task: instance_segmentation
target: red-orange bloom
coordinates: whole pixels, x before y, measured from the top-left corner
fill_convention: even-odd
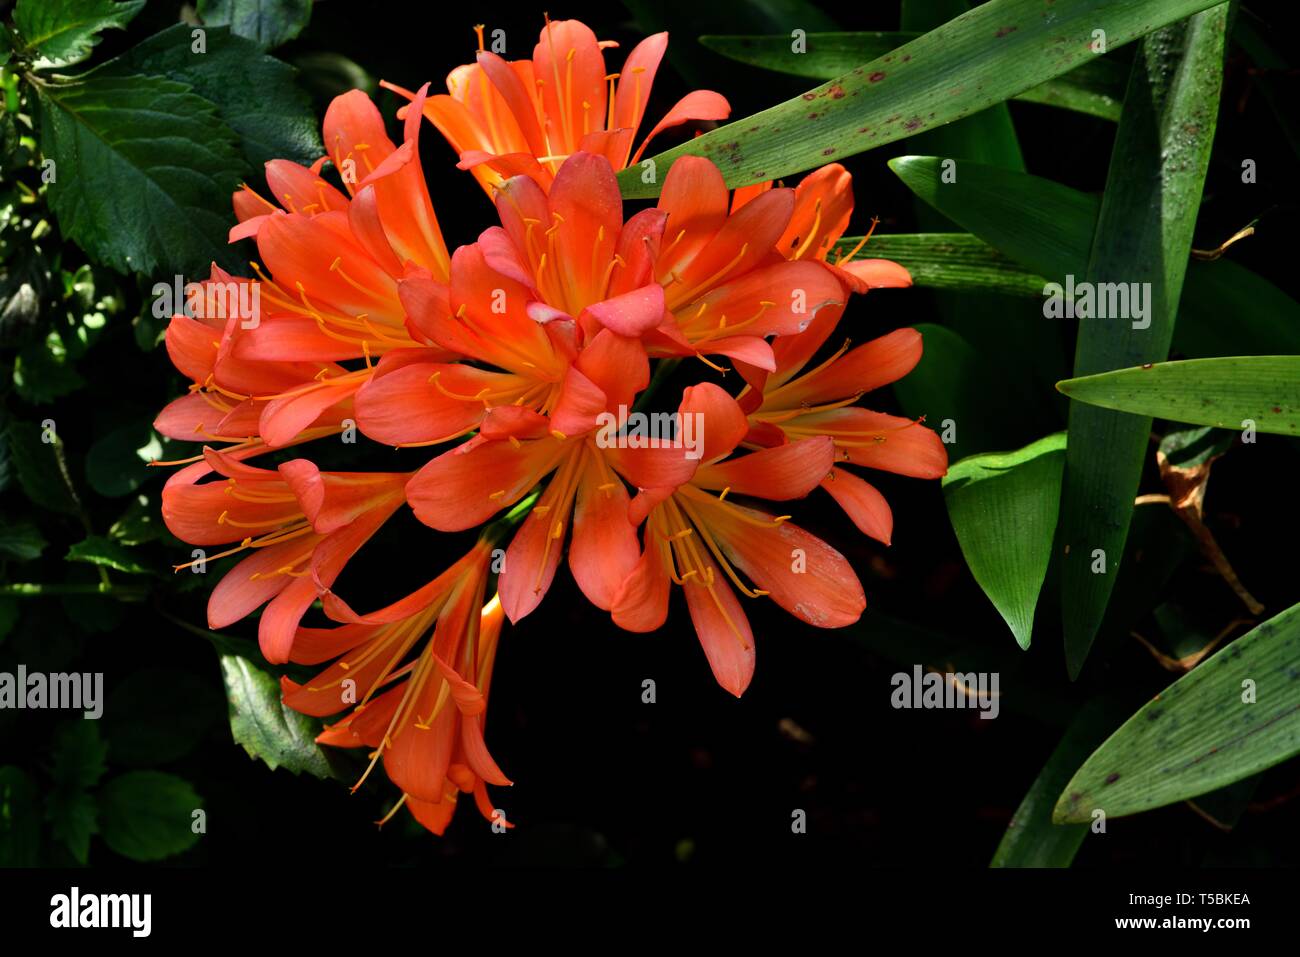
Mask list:
[[[347,715],[326,729],[316,740],[334,746],[372,748],[371,765],[356,786],[360,786],[381,758],[388,778],[403,792],[389,816],[403,805],[426,827],[440,835],[451,820],[459,793],[472,793],[484,818],[494,819],[485,784],[510,785],[486,748],[483,734],[489,685],[503,616],[497,599],[483,606],[492,542],[485,537],[466,555],[423,588],[379,611],[359,616],[332,593],[325,594],[326,612],[344,624],[329,628],[299,628],[293,643],[292,660],[308,665],[338,659],[305,685],[283,678],[284,703],[305,714],[326,717],[348,711]]]
[[[459,156],[461,169],[469,169],[489,194],[506,179],[523,173],[547,190],[563,162],[578,151],[604,156],[618,170],[638,161],[650,140],[664,130],[693,120],[722,120],[730,114],[729,103],[716,92],[701,90],[686,94],[650,131],[633,154],[633,141],[644,117],[656,73],[668,43],[667,32],[645,38],[629,54],[620,73],[607,74],[603,50],[618,44],[599,40],[581,21],[547,21],[530,60],[507,61],[483,48],[483,27],[477,27],[480,48],[475,63],[456,68],[447,77],[448,94],[431,97],[423,105],[424,115],[439,129]],[[383,84],[409,97],[410,93],[390,84]]]
[[[916,421],[851,406],[864,394],[903,378],[919,362],[922,352],[921,334],[912,329],[901,329],[849,351],[849,342],[828,359],[806,372],[805,368],[837,328],[844,306],[832,306],[817,315],[802,334],[777,340],[773,345],[775,369],[741,367],[749,384],[738,400],[749,416],[750,430],[744,442],[751,447],[771,447],[816,436],[830,437],[835,443],[836,461],[922,478],[940,478],[947,470],[947,452],[937,435]],[[910,286],[911,278],[904,268],[886,259],[851,259],[867,243],[870,231],[856,249],[829,262],[830,252],[847,227],[853,208],[851,176],[843,167],[833,163],[810,174],[796,188],[796,209],[778,247],[790,258],[819,260],[853,292]],[[838,466],[821,483],[862,532],[888,545],[892,537],[893,515],[882,494],[866,480]],[[770,183],[736,191],[735,203],[743,205],[766,192]]]
[[[409,324],[397,291],[402,278],[419,275],[445,288],[451,262],[427,191],[418,155],[419,115],[408,120],[402,145],[389,141],[379,112],[361,90],[336,97],[326,114],[323,131],[328,154],[308,168],[281,159],[266,166],[268,184],[280,207],[244,187],[233,198],[239,224],[231,232],[231,242],[252,236],[271,276],[254,280],[236,279],[215,268],[204,289],[202,316],[174,315],[167,337],[168,352],[176,366],[193,381],[191,394],[170,405],[156,423],[163,434],[179,439],[230,440],[277,448],[344,428],[356,391],[376,373],[373,358],[388,369],[416,359],[445,361],[453,357]],[[326,158],[339,171],[347,196],[320,176]],[[256,286],[255,295],[229,295],[229,289]],[[241,305],[232,312],[227,301]]]
[[[637,523],[645,519],[644,549],[636,568],[621,585],[611,608],[614,622],[624,628],[637,632],[658,630],[666,619],[670,583],[681,584],[696,631],[718,682],[739,697],[752,679],[755,661],[753,633],[735,591],[749,598],[769,597],[797,618],[818,627],[839,628],[857,621],[866,604],[862,586],[845,558],[827,543],[788,522],[789,515],[776,516],[727,500],[731,494],[781,501],[804,497],[822,481],[833,463],[833,444],[828,438],[811,438],[729,459],[749,430],[744,414],[735,400],[711,383],[686,388],[679,411],[682,416],[699,415],[705,439],[701,465],[689,482],[675,487],[644,490],[631,505],[630,516]]]
[[[331,586],[347,562],[403,502],[402,490],[407,476],[399,473],[324,473],[304,458],[286,462],[273,471],[241,464],[234,456],[205,448],[203,466],[179,471],[164,487],[161,512],[169,530],[183,541],[201,546],[239,543],[217,554],[201,556],[177,570],[248,550],[252,552],[225,575],[208,600],[208,626],[219,629],[239,620],[269,601],[259,620],[259,639],[264,656],[273,663],[285,663],[299,621],[322,590]],[[200,483],[199,479],[215,471],[223,479]]]

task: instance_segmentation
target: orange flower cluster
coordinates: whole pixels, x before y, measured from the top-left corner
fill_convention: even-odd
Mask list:
[[[564,559],[583,594],[622,628],[645,633],[664,625],[671,586],[677,584],[718,683],[740,696],[754,673],[755,639],[739,596],[769,599],[807,624],[834,629],[856,621],[866,604],[859,578],[837,549],[759,504],[799,499],[823,487],[862,532],[888,545],[893,521],[885,498],[850,466],[934,479],[947,470],[945,447],[923,424],[858,407],[862,394],[903,377],[921,357],[921,336],[907,328],[811,364],[835,329],[851,294],[911,284],[905,269],[885,260],[826,259],[853,212],[850,175],[838,164],[819,169],[792,189],[763,184],[729,193],[719,170],[703,158],[681,157],[667,172],[657,204],[626,217],[614,172],[629,162],[667,37],[650,37],[633,49],[619,74],[606,74],[602,45],[582,23],[548,21],[531,60],[508,62],[486,51],[448,77],[449,94],[407,93],[402,143],[390,141],[380,112],[360,90],[337,97],[323,119],[327,154],[309,168],[274,160],[265,171],[274,204],[246,187],[235,195],[232,240],[255,239],[262,265],[252,280],[213,270],[195,313],[174,315],[165,338],[169,356],[193,385],[156,420],[160,433],[206,446],[167,482],[163,497],[164,521],[185,542],[243,556],[210,594],[208,624],[223,628],[259,610],[260,648],[269,662],[328,666],[305,685],[283,680],[284,701],[301,712],[335,719],[318,739],[329,745],[368,748],[420,823],[441,834],[463,792],[492,818],[486,784],[509,784],[483,743],[487,694],[503,617],[515,624],[541,604]],[[416,592],[378,611],[358,614],[332,588],[346,564],[398,510],[408,507],[431,529],[452,532],[483,527],[478,543]],[[492,198],[499,222],[449,255],[421,170],[418,142],[422,116],[440,130]],[[384,446],[431,447],[430,459],[414,473],[329,472],[300,457],[261,469],[248,459],[317,439],[357,433]],[[683,358],[699,359],[701,373],[731,363],[745,384],[737,396],[708,380],[686,387],[670,429],[641,428],[653,366],[666,371]],[[680,101],[646,138],[688,119],[724,119],[729,107],[719,95],[699,90]],[[302,624],[318,601],[329,625]]]

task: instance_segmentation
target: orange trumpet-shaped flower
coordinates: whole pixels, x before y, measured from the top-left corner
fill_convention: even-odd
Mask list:
[[[767,378],[761,389],[744,392],[739,401],[749,412],[750,430],[745,441],[756,446],[773,446],[816,436],[828,437],[834,441],[836,461],[929,480],[946,475],[948,461],[946,448],[935,433],[917,421],[852,406],[864,393],[899,380],[915,366],[922,354],[921,334],[913,329],[900,329],[851,350],[847,343],[828,360],[800,375],[808,355],[784,356],[775,375]],[[837,465],[821,483],[862,532],[889,545],[893,526],[892,513],[881,492],[865,480]]]
[[[190,394],[167,407],[157,424],[162,433],[177,439],[218,439],[280,447],[341,429],[352,414],[352,396],[377,372],[372,358],[393,369],[414,357],[446,361],[452,357],[410,326],[398,294],[399,282],[411,275],[446,286],[451,262],[425,184],[418,153],[419,115],[408,120],[402,145],[389,141],[379,112],[361,90],[336,97],[326,114],[323,128],[328,155],[307,168],[285,160],[272,160],[266,167],[268,184],[280,207],[244,187],[233,197],[239,224],[231,232],[231,242],[252,237],[272,277],[255,280],[233,278],[215,267],[198,302],[200,315],[174,315],[166,339],[173,363],[194,382]],[[327,158],[339,173],[346,193],[335,188],[320,175]]]
[[[728,500],[730,494],[780,501],[804,497],[824,479],[833,462],[833,444],[829,438],[814,437],[728,459],[749,430],[745,415],[733,398],[711,383],[686,388],[678,414],[699,417],[705,439],[701,465],[687,484],[643,490],[631,506],[630,516],[635,523],[645,520],[644,550],[635,568],[618,589],[611,608],[614,623],[637,632],[657,630],[666,620],[670,584],[681,584],[698,637],[720,685],[739,697],[751,680],[756,659],[751,625],[734,591],[751,598],[767,597],[798,618],[817,627],[842,627],[856,621],[866,606],[862,586],[845,558],[827,543],[788,522],[790,515],[775,516]]]
[[[328,473],[303,458],[284,463],[276,470],[259,469],[240,463],[236,457],[205,447],[203,466],[178,472],[164,487],[161,512],[168,529],[183,541],[200,546],[235,544],[233,548],[178,566],[178,570],[250,549],[252,553],[232,568],[212,592],[208,605],[209,627],[224,628],[270,601],[259,620],[259,640],[264,656],[273,663],[287,662],[294,631],[307,609],[338,576],[348,561],[403,503],[402,489],[408,475],[397,473]],[[197,481],[213,471],[225,479],[201,483]]]
[[[322,745],[372,748],[372,763],[355,787],[360,787],[381,758],[386,775],[403,793],[385,821],[403,805],[428,829],[441,835],[450,822],[459,793],[472,793],[483,816],[495,820],[485,784],[511,784],[487,751],[483,734],[489,685],[503,617],[499,600],[484,603],[492,540],[485,535],[472,550],[426,586],[380,611],[360,616],[330,592],[325,595],[325,611],[344,624],[328,628],[300,627],[292,644],[292,660],[306,665],[337,659],[305,685],[282,678],[285,704],[303,713],[323,717],[349,712],[316,738]]]
[[[852,407],[863,394],[899,380],[914,368],[922,354],[921,334],[912,329],[900,329],[850,351],[848,344],[809,371],[803,371],[838,326],[844,308],[837,305],[821,311],[802,334],[779,339],[773,344],[774,370],[740,365],[748,384],[738,400],[749,416],[750,430],[744,442],[751,447],[772,447],[817,436],[831,437],[835,444],[835,460],[919,478],[938,478],[947,472],[947,450],[931,430],[912,420]],[[869,241],[870,230],[856,249],[829,262],[830,252],[847,227],[854,207],[850,175],[840,164],[831,164],[806,176],[795,190],[795,212],[777,247],[791,259],[820,261],[852,292],[910,286],[911,277],[903,267],[886,259],[851,259]],[[893,514],[882,494],[866,480],[838,466],[820,482],[862,532],[888,545],[892,536]],[[732,206],[745,206],[771,189],[770,183],[737,190]]]
[[[722,120],[731,112],[725,97],[704,89],[687,94],[653,127],[633,154],[633,142],[644,118],[654,79],[668,43],[667,32],[647,37],[632,50],[619,73],[607,73],[603,50],[618,44],[598,41],[594,33],[578,20],[548,21],[529,60],[508,61],[484,48],[483,27],[476,27],[480,44],[476,62],[453,69],[447,80],[448,94],[431,97],[423,105],[424,115],[437,127],[460,157],[460,168],[470,170],[489,195],[505,180],[517,174],[529,175],[546,191],[566,158],[580,151],[604,156],[616,170],[638,162],[650,140],[664,130],[694,120]],[[411,98],[411,93],[387,82],[385,86]]]
[[[695,351],[670,309],[675,283],[688,283],[687,305],[762,312],[764,321],[727,340],[711,340],[699,349],[772,359],[764,335],[797,332],[841,285],[820,263],[788,264],[771,245],[785,227],[792,204],[791,191],[777,191],[740,224],[766,223],[767,233],[741,230],[727,221],[725,188],[715,167],[684,162],[673,196],[683,204],[639,213],[625,224],[613,169],[605,158],[578,152],[562,166],[548,195],[524,176],[504,183],[496,200],[503,224],[454,256],[447,311],[417,278],[403,282],[402,294],[415,324],[443,347],[495,367],[459,376],[435,364],[416,365],[373,379],[357,397],[359,419],[367,434],[387,442],[406,443],[479,427],[479,436],[425,465],[406,488],[417,518],[442,531],[469,528],[514,503],[551,475],[541,500],[512,542],[500,588],[506,613],[515,622],[536,607],[552,581],[574,515],[570,566],[591,601],[605,609],[636,556],[634,531],[619,512],[627,497],[624,481],[639,489],[681,485],[696,467],[682,448],[648,442],[644,448],[604,447],[596,430],[601,416],[627,410],[649,377],[644,343],[656,338],[673,351]],[[692,222],[688,206],[691,175],[722,192],[721,222]],[[655,278],[664,226],[679,222],[690,237],[672,263],[679,270],[665,286]],[[793,304],[763,305],[770,296],[787,299],[785,284],[796,281],[805,312]],[[696,240],[714,244],[729,259],[720,270]]]

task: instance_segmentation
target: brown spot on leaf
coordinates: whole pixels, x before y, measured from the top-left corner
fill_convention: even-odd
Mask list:
[[[1119,772],[1113,772],[1106,777],[1105,782],[1107,785],[1112,784],[1119,780],[1120,776]]]
[[[1019,29],[1016,25],[1000,28],[995,34],[995,38],[1002,38]]]
[[[875,83],[885,79],[886,73],[882,71],[875,71],[869,75],[868,79],[870,83]]]
[[[829,91],[830,96],[834,99],[839,99],[844,97],[845,93],[842,87],[838,84],[831,87]]]

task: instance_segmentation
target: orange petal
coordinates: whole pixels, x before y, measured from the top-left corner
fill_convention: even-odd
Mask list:
[[[796,379],[776,391],[768,392],[772,408],[794,408],[832,402],[871,391],[899,380],[915,367],[922,355],[922,336],[915,329],[903,328],[873,340],[848,352],[830,364]]]
[[[355,403],[358,426],[365,435],[386,445],[420,444],[455,436],[475,426],[482,418],[485,411],[483,403],[472,398],[487,390],[494,391],[516,381],[514,377],[461,364],[418,362],[386,370],[382,360],[376,373],[357,393]]]
[[[421,468],[406,486],[407,498],[417,517],[428,526],[443,531],[458,531],[471,528],[485,521],[498,511],[516,503],[545,475],[553,469],[566,450],[562,442],[552,437],[522,442],[518,450],[508,441],[490,441],[467,449],[462,446],[438,456]]]
[[[948,460],[946,448],[935,433],[926,427],[909,419],[858,408],[848,408],[802,416],[797,421],[801,430],[813,430],[836,439],[847,462],[918,478],[938,478],[946,473]]]
[[[729,487],[734,493],[754,496],[771,500],[785,500],[804,497],[820,484],[831,471],[834,460],[834,444],[829,437],[820,436],[757,451],[719,463],[703,466],[697,472],[693,480],[695,487],[715,490]]]
[[[719,94],[709,90],[697,90],[689,93],[680,99],[649,133],[643,141],[632,159],[632,164],[637,163],[652,139],[664,130],[692,120],[706,120],[713,121],[726,119],[730,114],[730,106],[727,100]]]
[[[842,627],[857,621],[865,607],[865,597],[859,580],[844,556],[819,538],[787,522],[772,526],[770,515],[729,503],[720,503],[710,495],[687,489],[688,501],[699,513],[729,561],[783,608],[809,624],[824,628]]]
[[[664,317],[664,289],[657,283],[651,283],[640,288],[588,306],[584,313],[594,318],[604,327],[620,335],[634,339],[660,324]]]
[[[599,465],[595,457],[589,455],[578,488],[572,540],[569,551],[569,565],[575,580],[586,597],[600,609],[609,610],[620,587],[637,563],[640,551],[635,529],[628,517],[629,496],[622,482]]]
[[[568,154],[575,152],[584,134],[604,127],[607,100],[604,58],[595,35],[587,26],[576,20],[549,21],[542,31],[531,59],[536,78],[541,81],[541,95],[550,146],[555,153]]]
[[[611,602],[612,619],[619,627],[632,632],[645,633],[658,630],[667,621],[670,581],[656,532],[646,529],[646,547],[633,569],[620,585]]]
[[[360,182],[392,153],[395,147],[386,135],[383,119],[375,105],[363,91],[356,89],[335,97],[328,108],[323,123],[323,138],[328,155],[343,177],[350,194]],[[345,175],[350,169],[354,175]]]
[[[891,509],[884,497],[876,488],[857,476],[841,468],[834,468],[820,485],[832,496],[861,532],[887,545],[891,543],[893,517]]]
[[[741,696],[751,681],[755,665],[755,644],[747,617],[733,590],[711,555],[705,551],[702,564],[712,575],[712,584],[708,587],[694,575],[684,587],[689,612],[697,634],[716,679],[722,687],[737,697]]]
[[[678,414],[695,416],[700,425],[696,433],[703,435],[703,446],[700,461],[704,463],[714,462],[731,453],[744,437],[749,427],[745,414],[735,400],[719,387],[711,383],[704,383],[685,388]]]

